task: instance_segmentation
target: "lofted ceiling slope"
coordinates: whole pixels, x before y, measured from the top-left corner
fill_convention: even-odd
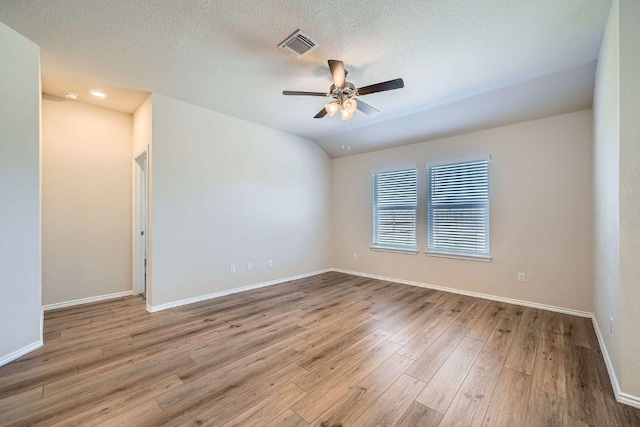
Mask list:
[[[436,113],[444,105],[492,92],[516,97],[520,109],[530,102],[520,85],[531,80],[531,89],[540,87],[543,77],[573,70],[585,83],[599,50],[611,0],[518,0],[514,1],[470,0],[397,1],[369,0],[306,2],[279,0],[261,2],[242,0],[147,1],[113,0],[5,0],[0,3],[0,20],[42,46],[43,89],[59,97],[62,90],[86,90],[93,85],[120,95],[110,99],[108,107],[131,113],[149,92],[155,92],[236,117],[315,139],[332,155],[341,134],[363,129],[357,143],[364,152],[440,133],[435,122],[422,120],[422,129],[399,127],[401,118]],[[326,101],[322,98],[284,97],[281,90],[327,91],[332,81],[326,64],[327,59],[343,59],[351,81],[359,87],[402,76],[406,88],[367,96],[366,101],[383,112],[373,119],[358,112],[348,124],[337,117],[313,120]],[[301,60],[277,48],[277,44],[299,27],[321,45]],[[476,102],[476,108],[460,108],[457,114],[450,113],[447,132],[475,127],[482,104]],[[554,99],[592,97],[592,86],[554,85]],[[496,107],[493,115],[507,117],[513,103],[502,99],[503,108]],[[539,102],[534,109],[547,108],[546,115],[559,109]],[[366,135],[385,128],[374,141]],[[515,84],[515,91],[502,90]]]

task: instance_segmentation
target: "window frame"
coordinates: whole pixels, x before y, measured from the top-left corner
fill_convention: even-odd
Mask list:
[[[429,256],[477,261],[489,262],[492,260],[491,249],[491,233],[490,220],[491,216],[490,212],[491,208],[491,155],[484,155],[482,156],[475,156],[428,163],[426,165],[426,183],[427,187],[426,196],[426,206],[427,210],[426,215],[426,247],[425,254]],[[481,162],[482,161],[487,161],[487,193],[486,202],[480,203],[467,203],[466,206],[479,206],[486,207],[486,213],[485,226],[486,228],[485,237],[487,252],[458,251],[434,250],[430,246],[433,234],[431,217],[432,213],[431,206],[431,168],[436,167],[455,165],[461,165],[467,163]]]
[[[371,171],[371,203],[372,211],[371,223],[372,227],[371,232],[372,240],[371,249],[376,251],[391,252],[395,252],[409,254],[419,254],[418,243],[418,218],[419,194],[418,190],[419,172],[418,166],[414,165],[410,166],[402,167]],[[397,173],[402,172],[407,172],[412,170],[415,174],[415,191],[416,201],[413,208],[414,214],[414,241],[412,247],[388,245],[377,243],[379,239],[379,235],[377,235],[376,210],[380,210],[377,203],[377,189],[376,176],[383,174]],[[393,207],[390,207],[386,210],[389,210]]]

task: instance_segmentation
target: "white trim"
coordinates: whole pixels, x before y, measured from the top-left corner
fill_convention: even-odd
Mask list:
[[[32,343],[11,353],[0,358],[0,366],[6,365],[8,363],[26,354],[43,346],[43,341],[41,338],[40,340]]]
[[[146,222],[145,238],[148,252],[149,240],[149,235],[148,230],[149,218],[148,214],[149,210],[149,148],[146,144],[138,153],[133,156],[132,167],[132,231],[132,293],[138,294],[143,292],[143,286],[141,277],[144,273],[139,269],[142,263],[141,256],[141,247],[139,238],[141,218],[141,213],[138,205],[140,201],[140,167],[138,162],[142,157],[146,157],[146,182],[147,186],[146,190],[147,204],[145,211],[147,217]]]
[[[46,311],[63,308],[92,303],[125,297],[134,295],[132,290],[125,291],[109,294],[85,298],[63,302],[43,305],[43,311]]]
[[[640,409],[640,397],[635,396],[622,392],[620,389],[619,383],[605,343],[603,338],[595,315],[593,315],[592,320],[597,339],[602,352],[616,400],[617,402]]]
[[[450,253],[442,253],[425,251],[426,256],[444,258],[457,259],[473,261],[486,262],[490,262],[492,259],[492,257],[488,255],[466,255]]]
[[[376,275],[335,268],[332,271],[359,276],[386,281],[399,283],[414,286],[442,291],[452,293],[470,296],[478,298],[485,299],[528,307],[535,308],[583,317],[589,318],[593,317],[592,313],[583,311],[532,302],[503,297],[487,294],[436,285]]]
[[[135,161],[143,156],[148,154],[148,145],[146,145],[136,153],[133,158],[134,158],[134,162]]]
[[[370,248],[371,250],[385,252],[403,253],[406,254],[414,254],[414,255],[419,253],[419,250],[416,248],[409,248],[389,247],[372,245]]]
[[[618,392],[614,390],[614,393],[616,393],[616,400],[620,403],[640,409],[640,397],[634,396],[620,391]]]
[[[305,278],[332,271],[332,269],[325,269],[316,271],[274,280],[226,290],[210,294],[180,300],[154,306],[147,305],[147,311],[152,313],[177,307],[233,294],[270,286],[294,280]]]

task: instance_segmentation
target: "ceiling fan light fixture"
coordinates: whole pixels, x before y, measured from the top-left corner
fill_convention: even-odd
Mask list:
[[[348,111],[348,110],[343,108],[341,111],[341,120],[345,121],[350,119],[353,117],[353,113]]]
[[[345,109],[350,113],[354,113],[356,111],[357,107],[357,100],[354,98],[350,98],[345,101],[343,107]]]
[[[340,105],[336,102],[334,101],[325,105],[325,109],[329,116],[333,116],[340,108]]]

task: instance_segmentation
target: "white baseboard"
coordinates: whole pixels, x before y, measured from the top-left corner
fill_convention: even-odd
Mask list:
[[[474,297],[484,299],[529,307],[567,314],[581,317],[592,318],[593,314],[589,312],[582,311],[527,301],[464,290],[442,286],[382,276],[353,271],[333,268],[332,271],[364,277],[414,286],[431,289]]]
[[[203,301],[242,292],[278,284],[294,280],[296,280],[332,271],[332,269],[325,269],[316,271],[274,280],[231,289],[205,295],[185,299],[171,302],[154,306],[147,305],[147,311],[152,313],[168,309]]]
[[[619,382],[615,372],[604,340],[601,333],[595,314],[592,319],[598,342],[602,352],[614,393],[617,402],[631,406],[640,409],[640,397],[635,396],[625,393],[620,390]]]
[[[38,348],[43,346],[43,341],[41,338],[40,340],[32,343],[5,356],[0,357],[0,367]]]
[[[43,305],[43,310],[45,311],[75,306],[85,304],[98,302],[113,299],[129,296],[133,295],[133,290],[128,290],[130,291],[126,291],[103,295],[85,298],[63,302]]]
[[[620,391],[614,391],[616,394],[616,400],[620,403],[640,409],[640,397],[628,394]]]

